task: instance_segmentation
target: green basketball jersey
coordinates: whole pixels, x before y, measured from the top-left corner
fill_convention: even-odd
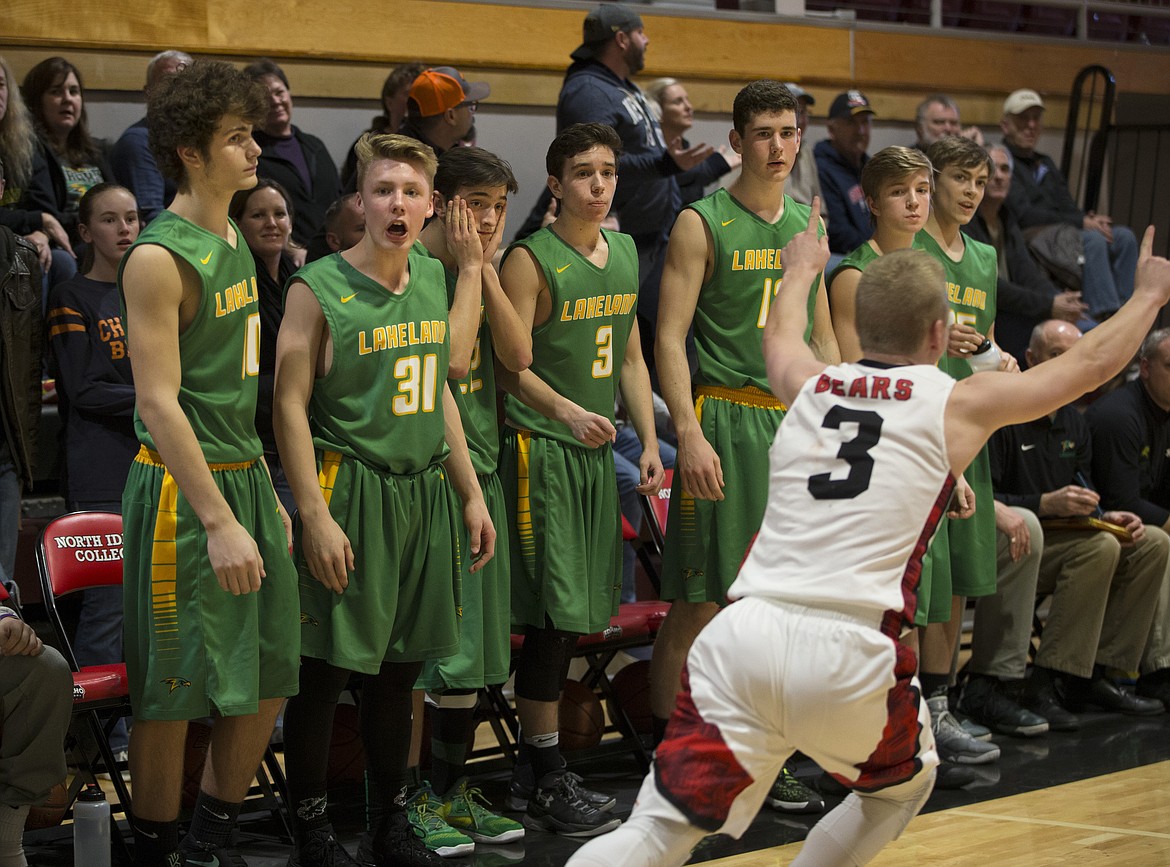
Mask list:
[[[444,271],[438,260],[411,253],[409,257],[409,282],[404,292],[396,295],[353,267],[338,253],[305,265],[290,280],[303,280],[313,292],[325,316],[334,343],[330,372],[315,381],[308,413],[316,447],[351,456],[377,471],[399,475],[418,473],[447,456],[444,435],[443,395],[449,359],[448,327]]]
[[[954,321],[973,326],[980,334],[987,335],[994,324],[996,312],[997,256],[994,248],[964,235],[960,235],[965,245],[963,257],[959,262],[953,261],[926,230],[920,230],[915,237],[914,247],[923,250],[942,264],[946,275],[948,296]],[[972,371],[966,359],[944,356],[938,365],[953,377],[960,380],[970,375]]]
[[[768,312],[782,280],[780,252],[793,236],[807,228],[810,209],[785,195],[783,213],[778,223],[770,224],[742,206],[726,189],[721,189],[689,206],[701,216],[712,235],[714,264],[711,278],[702,285],[693,321],[698,367],[693,383],[738,388],[750,386],[770,392],[763,356],[762,335]],[[807,341],[811,333],[819,277],[809,289]]]
[[[831,291],[833,281],[845,270],[856,270],[863,273],[870,264],[881,256],[867,241],[847,255],[828,276],[827,280],[828,286]]]
[[[238,239],[235,249],[223,238],[175,214],[164,210],[142,232],[134,246],[150,244],[161,246],[189,265],[201,279],[201,295],[194,319],[178,337],[181,375],[178,399],[207,461],[218,463],[255,459],[263,450],[254,425],[259,365],[260,320],[254,259],[239,230],[229,221]],[[156,443],[135,409],[134,424],[140,442],[157,451]],[[134,322],[123,309],[123,319],[131,346],[134,338]],[[129,253],[123,258],[117,283],[124,299],[122,275]]]
[[[530,370],[556,391],[585,409],[613,421],[618,382],[628,340],[636,315],[639,271],[636,247],[628,235],[601,230],[610,248],[605,268],[596,266],[547,227],[512,245],[526,247],[539,263],[548,286],[552,302],[549,319],[533,328],[533,360]],[[507,418],[514,426],[579,446],[567,427],[538,413],[509,394],[505,402]]]
[[[499,424],[497,414],[491,335],[481,297],[479,328],[471,358],[469,372],[463,379],[451,381],[452,392],[458,407],[473,466],[477,474],[488,474],[496,471],[499,449]],[[445,270],[448,307],[453,303],[458,273]],[[424,245],[416,241],[412,251],[429,258],[434,258]]]

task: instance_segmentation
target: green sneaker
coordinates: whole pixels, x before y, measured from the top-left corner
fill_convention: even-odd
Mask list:
[[[492,844],[503,844],[522,839],[525,831],[521,824],[485,809],[483,805],[490,805],[479,788],[469,787],[467,779],[463,778],[456,784],[438,809],[441,816],[451,827],[465,834],[476,842]]]
[[[815,792],[802,783],[785,765],[777,778],[765,800],[768,805],[782,812],[795,813],[818,813],[824,810],[824,800]]]
[[[457,857],[471,854],[474,850],[475,844],[471,838],[452,827],[445,821],[440,812],[442,805],[428,785],[424,785],[409,798],[406,808],[408,820],[428,850],[443,858]]]

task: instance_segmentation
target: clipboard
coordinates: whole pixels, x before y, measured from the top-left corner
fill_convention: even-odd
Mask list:
[[[1126,544],[1133,544],[1133,537],[1129,530],[1122,526],[1093,516],[1072,516],[1068,517],[1047,517],[1039,519],[1044,529],[1079,531],[1101,531],[1108,532],[1119,538],[1120,541]]]

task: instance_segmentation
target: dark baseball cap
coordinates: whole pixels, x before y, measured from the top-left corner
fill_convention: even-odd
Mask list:
[[[816,101],[812,95],[799,85],[793,82],[785,82],[784,85],[792,94],[798,100],[802,99],[806,101],[808,105],[815,105]]]
[[[593,59],[602,47],[612,39],[616,33],[640,28],[644,25],[639,15],[627,7],[614,3],[603,3],[586,16],[583,26],[583,43],[569,55],[575,60]]]
[[[828,115],[829,119],[849,118],[865,112],[877,115],[867,98],[860,90],[849,90],[838,95],[831,105]]]

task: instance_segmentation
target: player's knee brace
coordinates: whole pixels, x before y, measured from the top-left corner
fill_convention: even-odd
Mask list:
[[[550,628],[528,627],[518,661],[515,690],[517,696],[533,701],[558,702],[579,634]]]

